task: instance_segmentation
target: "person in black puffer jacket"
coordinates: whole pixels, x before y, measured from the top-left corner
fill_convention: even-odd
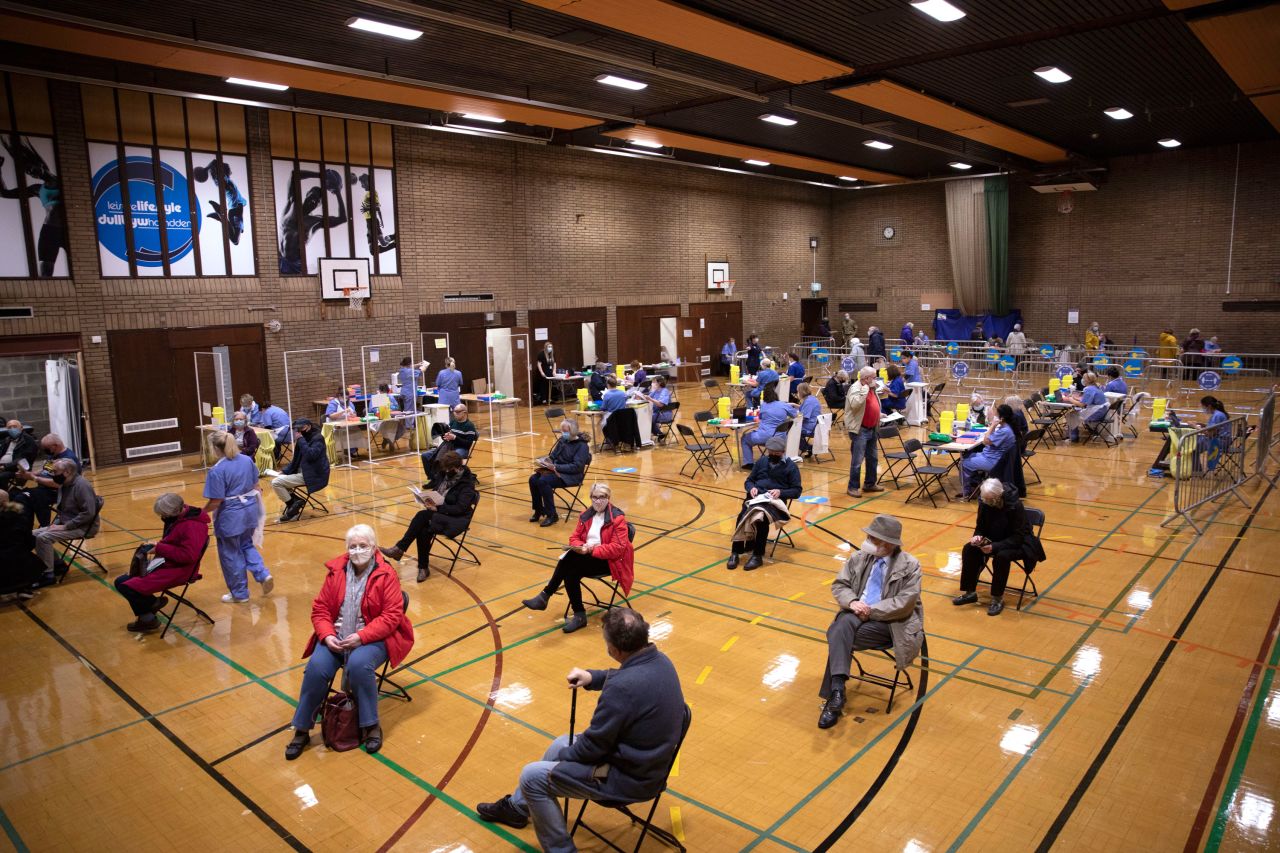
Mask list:
[[[976,590],[979,575],[988,558],[992,559],[991,603],[988,608],[988,615],[997,616],[1003,609],[1003,598],[1012,560],[1021,558],[1029,574],[1037,563],[1046,559],[1042,544],[1035,535],[1015,485],[992,478],[983,481],[979,489],[980,503],[973,537],[962,547],[961,594],[951,600],[956,606],[978,602]]]
[[[400,560],[411,543],[417,541],[418,555],[417,582],[421,583],[430,576],[429,565],[430,551],[436,535],[443,535],[452,539],[462,534],[469,526],[478,500],[477,479],[474,473],[464,465],[461,457],[455,451],[449,450],[440,454],[437,460],[439,474],[425,485],[428,492],[439,492],[444,498],[438,505],[422,498],[418,501],[424,508],[417,513],[398,542],[390,548],[378,548],[383,556],[392,560]]]

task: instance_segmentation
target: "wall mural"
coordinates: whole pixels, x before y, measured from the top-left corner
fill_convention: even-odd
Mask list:
[[[0,278],[33,278],[68,277],[70,273],[65,214],[60,183],[47,81],[42,78],[0,72],[0,236],[8,250],[0,254]]]

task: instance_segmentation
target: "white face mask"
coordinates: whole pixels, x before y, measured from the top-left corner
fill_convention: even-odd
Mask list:
[[[364,566],[369,562],[372,556],[372,547],[361,545],[352,545],[348,546],[349,561],[358,566]]]
[[[874,544],[868,539],[864,539],[860,546],[860,550],[869,555],[878,557],[883,556],[880,548]]]
[[[592,504],[594,509],[599,512],[603,512],[607,507],[610,499],[604,496],[603,498],[592,498]]]

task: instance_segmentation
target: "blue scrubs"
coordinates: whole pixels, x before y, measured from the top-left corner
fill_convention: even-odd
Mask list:
[[[922,382],[924,381],[921,369],[918,360],[913,358],[904,368],[904,378],[906,382]]]
[[[399,400],[400,404],[400,411],[408,412],[417,410],[417,388],[422,376],[421,370],[411,367],[401,367],[397,372],[397,381],[400,386]]]
[[[777,428],[785,421],[795,416],[798,412],[795,406],[781,401],[765,402],[760,408],[758,427],[754,431],[744,434],[741,441],[741,456],[743,465],[754,464],[753,446],[762,446],[777,432]]]
[[[627,401],[627,393],[617,388],[608,391],[602,396],[601,407],[602,411],[611,412],[619,410],[626,407]]]
[[[259,475],[252,458],[242,454],[232,459],[221,459],[208,472],[203,494],[206,499],[222,499],[223,503],[217,508],[213,527],[219,559],[227,587],[236,599],[243,600],[249,598],[246,573],[251,573],[259,583],[271,576],[252,540],[261,509],[256,489]]]
[[[272,430],[277,444],[291,444],[292,436],[291,422],[287,413],[279,407],[273,405],[261,411],[257,420],[250,420],[251,425],[261,427]]]
[[[438,392],[438,402],[452,407],[460,403],[460,393],[463,381],[463,376],[461,372],[455,369],[444,368],[437,375],[435,384]]]
[[[657,404],[653,404],[652,427],[656,433],[658,425],[672,422],[675,414],[667,408],[671,401],[671,391],[668,387],[657,386],[648,395],[651,399],[663,405],[661,409]]]
[[[247,408],[241,407],[240,411],[244,413],[247,417],[250,425],[256,424],[261,412],[260,406],[256,402]]]
[[[786,373],[794,379],[803,379],[805,375],[805,368],[802,362],[797,361],[791,363],[787,368]]]
[[[780,377],[778,373],[772,369],[762,369],[756,373],[757,387],[747,390],[747,395],[749,406],[755,407],[760,401],[763,388],[771,382],[776,382]]]
[[[1105,386],[1103,390],[1107,393],[1114,393],[1127,394],[1127,385],[1122,378],[1117,377],[1109,381]]]
[[[971,476],[980,471],[994,472],[1006,452],[1015,447],[1016,439],[1012,429],[1006,424],[1002,424],[990,434],[991,445],[984,444],[981,451],[962,457],[960,464],[962,479],[966,486]]]
[[[799,413],[803,418],[802,431],[802,435],[808,436],[812,436],[816,428],[816,422],[818,417],[821,413],[821,404],[816,396],[810,395],[803,400],[799,406]]]
[[[886,396],[882,401],[882,408],[888,412],[904,410],[906,403],[905,395],[906,389],[905,383],[901,375],[892,379],[887,387],[893,396]]]

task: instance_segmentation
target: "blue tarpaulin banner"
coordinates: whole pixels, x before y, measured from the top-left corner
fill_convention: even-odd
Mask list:
[[[989,313],[976,316],[966,316],[958,309],[942,309],[935,312],[934,326],[935,340],[944,341],[968,341],[977,324],[982,323],[984,338],[998,337],[1003,341],[1012,330],[1014,325],[1022,323],[1020,311],[1014,310],[1004,316],[996,316]]]

